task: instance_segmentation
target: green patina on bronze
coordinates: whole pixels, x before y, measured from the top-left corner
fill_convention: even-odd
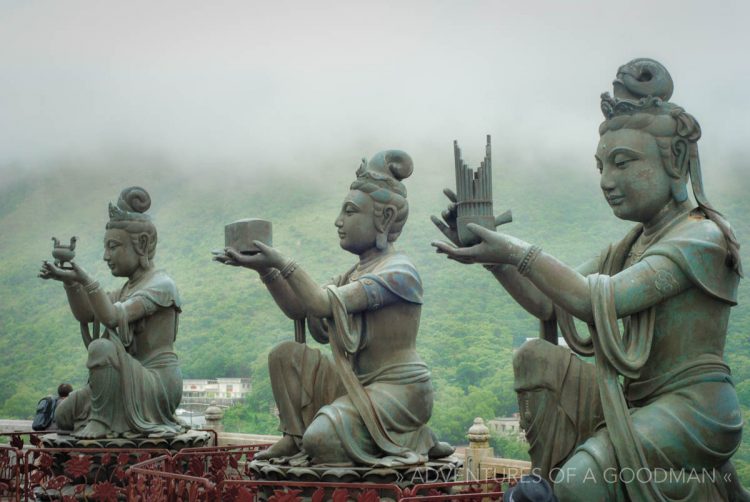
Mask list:
[[[738,243],[727,220],[709,204],[703,190],[697,144],[701,131],[696,119],[669,101],[674,87],[670,75],[660,63],[649,59],[636,59],[618,69],[613,96],[603,94],[601,105],[606,120],[601,124],[596,157],[602,191],[616,217],[638,223],[623,239],[575,269],[539,249],[511,236],[469,224],[482,242],[470,247],[461,247],[455,232],[455,204],[451,205],[438,226],[453,243],[435,242],[437,250],[463,263],[483,263],[520,305],[542,321],[542,338],[523,344],[514,357],[515,387],[534,467],[553,484],[559,501],[604,500],[662,501],[667,500],[749,500],[748,493],[742,488],[730,460],[741,442],[742,416],[730,374],[723,357],[730,308],[736,304],[737,285],[742,275]],[[572,318],[584,321],[589,326],[589,336],[577,334]],[[556,345],[558,325],[570,349]],[[594,357],[595,365],[585,362],[572,353]],[[640,473],[639,481],[629,481],[625,473]],[[696,204],[688,199],[689,182]]]
[[[229,247],[213,258],[222,263],[257,270],[280,309],[297,324],[295,341],[284,342],[274,347],[269,356],[269,369],[274,397],[279,410],[282,439],[271,448],[255,456],[256,460],[269,461],[288,466],[398,466],[424,464],[431,458],[439,458],[452,454],[452,447],[438,441],[427,425],[433,407],[433,392],[429,370],[415,350],[422,304],[422,285],[420,277],[410,260],[394,246],[408,217],[408,205],[403,180],[413,172],[412,159],[403,151],[389,150],[378,153],[368,162],[363,160],[335,221],[341,248],[359,257],[359,263],[321,288],[295,261],[284,256],[275,248],[256,240],[259,252],[251,255]],[[305,343],[305,321],[316,342],[331,345],[332,354],[327,354]]]
[[[39,274],[41,278],[63,281],[72,313],[80,323],[83,340],[88,352],[89,384],[73,393],[57,407],[55,417],[59,429],[71,431],[79,439],[90,439],[110,437],[166,437],[175,436],[185,431],[174,415],[182,395],[182,377],[174,349],[181,303],[175,284],[169,276],[153,267],[158,233],[151,219],[146,213],[151,203],[149,194],[143,188],[131,187],[123,190],[116,205],[110,204],[104,243],[104,259],[115,276],[128,278],[119,291],[105,292],[87,272],[72,260],[74,255],[60,256],[59,245],[55,249],[56,265],[45,261]],[[100,337],[100,325],[105,328]],[[70,267],[61,266],[69,261]]]

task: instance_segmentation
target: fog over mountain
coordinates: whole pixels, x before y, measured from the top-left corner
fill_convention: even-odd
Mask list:
[[[674,100],[698,118],[705,132],[701,145],[708,185],[740,168],[748,132],[750,68],[745,62],[750,39],[746,24],[750,11],[748,2],[652,1],[640,0],[621,3],[533,1],[339,1],[291,2],[170,0],[157,2],[2,0],[0,10],[0,179],[12,180],[29,171],[87,162],[106,168],[126,156],[147,154],[188,172],[240,171],[253,179],[267,172],[303,172],[313,179],[330,168],[351,172],[360,157],[393,146],[413,153],[418,169],[442,174],[452,161],[451,140],[460,139],[471,162],[478,162],[485,133],[493,134],[496,158],[512,169],[593,169],[592,156],[600,120],[599,93],[609,91],[617,66],[635,57],[652,57],[666,64],[675,81]]]

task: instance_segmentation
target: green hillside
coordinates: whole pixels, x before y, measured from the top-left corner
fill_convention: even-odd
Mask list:
[[[272,402],[265,358],[273,344],[293,337],[293,324],[280,313],[254,272],[213,264],[210,251],[223,245],[223,225],[236,219],[261,216],[274,222],[274,244],[322,282],[353,264],[355,258],[340,249],[333,223],[357,164],[355,157],[331,158],[302,172],[268,169],[261,180],[250,167],[232,170],[203,165],[202,174],[190,174],[157,157],[129,157],[117,161],[57,162],[44,169],[16,171],[0,185],[0,383],[0,417],[29,418],[39,397],[52,392],[59,382],[70,381],[77,387],[86,383],[85,354],[77,323],[69,312],[62,285],[36,278],[41,261],[50,257],[52,235],[64,240],[78,235],[77,261],[110,290],[123,282],[110,276],[100,256],[108,201],[115,201],[121,188],[135,184],[145,186],[153,196],[152,212],[160,235],[156,263],[175,279],[185,304],[176,345],[185,377],[251,376],[254,389],[251,402],[228,413],[229,428],[270,434],[276,425],[269,411]],[[485,269],[460,265],[434,253],[428,242],[441,236],[428,219],[444,207],[443,186],[453,185],[450,151],[446,157],[418,162],[414,176],[406,182],[412,212],[397,246],[411,256],[423,277],[425,296],[419,339],[419,352],[432,369],[437,395],[432,425],[443,439],[461,443],[475,415],[488,418],[510,414],[517,409],[512,383],[512,352],[527,337],[537,336],[537,322],[514,304]],[[624,234],[630,224],[615,219],[599,194],[597,176],[592,163],[590,169],[548,169],[556,175],[540,177],[530,170],[495,168],[495,212],[513,209],[515,221],[505,229],[572,264],[584,261]],[[750,408],[750,298],[743,284],[738,307],[732,313],[727,352],[743,405]],[[746,268],[750,268],[750,207],[746,181],[721,186],[706,173],[710,199],[732,221],[741,242]],[[745,444],[736,458],[746,480],[750,480],[750,448]]]

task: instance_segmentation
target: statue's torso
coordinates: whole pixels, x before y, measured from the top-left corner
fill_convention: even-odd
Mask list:
[[[702,371],[711,372],[723,368],[727,371],[723,356],[731,306],[736,303],[736,290],[739,277],[727,267],[725,262],[726,244],[720,230],[709,220],[684,214],[676,219],[674,224],[657,240],[645,248],[637,249],[636,257],[630,256],[625,260],[624,269],[652,255],[667,257],[673,261],[688,278],[691,284],[686,290],[655,305],[654,337],[649,357],[639,375],[637,382],[679,380],[684,375],[694,375]],[[637,243],[631,247],[633,252],[638,247]]]
[[[421,314],[421,280],[407,257],[400,253],[391,253],[383,256],[364,267],[356,267],[339,278],[337,282],[342,285],[359,280],[372,281],[369,277],[381,278],[390,285],[390,291],[400,297],[395,303],[356,314],[367,342],[356,355],[355,370],[358,374],[372,373],[388,365],[422,362],[416,351],[416,340]],[[405,299],[414,300],[419,298],[420,304]]]
[[[141,319],[129,324],[133,335],[135,351],[131,351],[131,355],[142,362],[147,361],[165,352],[174,352],[174,342],[176,338],[178,322],[180,300],[173,282],[164,272],[154,271],[147,277],[130,287],[127,283],[119,292],[115,293],[115,301],[123,302],[129,299],[140,296],[146,302],[150,302],[155,310]]]

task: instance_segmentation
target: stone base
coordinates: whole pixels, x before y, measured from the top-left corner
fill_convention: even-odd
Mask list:
[[[288,464],[279,464],[272,461],[255,460],[248,464],[248,468],[255,476],[259,480],[286,482],[364,483],[394,484],[403,489],[412,486],[420,484],[454,482],[462,464],[461,460],[455,456],[449,456],[441,459],[431,460],[424,464],[403,466],[385,467],[356,467],[292,466]]]
[[[172,437],[147,437],[125,438],[80,439],[68,434],[58,433],[48,434],[41,436],[42,443],[45,448],[74,448],[78,449],[93,448],[161,449],[173,452],[188,448],[208,446],[212,436],[209,432],[189,430],[186,432]]]

